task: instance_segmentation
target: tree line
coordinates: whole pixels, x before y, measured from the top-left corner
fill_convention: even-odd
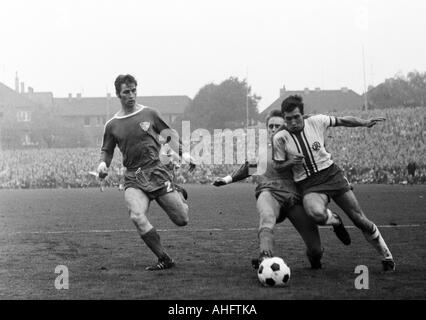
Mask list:
[[[171,125],[180,132],[182,120],[190,120],[192,128],[219,129],[228,129],[242,128],[264,120],[260,118],[258,107],[261,97],[253,92],[246,79],[240,79],[236,77],[230,77],[218,84],[209,83],[200,88],[183,114],[176,119]],[[0,133],[1,145],[6,149],[22,146],[22,138],[17,135],[17,126],[27,126],[32,141],[37,141],[38,147],[83,147],[88,146],[92,143],[82,128],[71,128],[64,120],[50,112],[41,112],[34,116],[31,124],[11,124],[3,123]],[[367,93],[369,109],[425,106],[426,100],[426,72],[420,72],[415,70],[404,75],[400,73],[369,89]]]

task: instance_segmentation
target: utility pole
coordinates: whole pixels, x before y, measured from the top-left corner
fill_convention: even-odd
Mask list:
[[[365,60],[364,45],[362,45],[362,52],[363,70],[364,88],[364,98],[365,110],[367,110],[369,109],[368,104],[368,94],[366,84],[366,75],[365,64]]]

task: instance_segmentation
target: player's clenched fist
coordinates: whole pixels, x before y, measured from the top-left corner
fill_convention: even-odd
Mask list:
[[[107,166],[105,162],[101,162],[98,167],[97,170],[100,179],[104,179],[108,174],[108,170]]]

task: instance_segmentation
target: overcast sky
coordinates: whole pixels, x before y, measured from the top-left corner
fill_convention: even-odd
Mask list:
[[[138,95],[187,95],[193,98],[200,88],[210,82],[218,83],[231,76],[248,79],[253,91],[262,97],[260,109],[267,107],[278,97],[280,87],[285,85],[288,90],[299,90],[305,88],[339,89],[346,86],[360,93],[364,91],[363,68],[363,46],[365,54],[367,84],[377,84],[399,72],[406,73],[414,69],[426,72],[426,1],[422,0],[339,0],[303,1],[265,0],[261,1],[237,0],[157,0],[153,1],[127,0],[116,1],[108,0],[0,0],[0,81],[13,88],[16,70],[26,87],[31,86],[37,91],[52,91],[57,98],[80,92],[85,96],[103,96],[108,92],[114,93],[113,82],[118,73],[132,73],[139,81]]]

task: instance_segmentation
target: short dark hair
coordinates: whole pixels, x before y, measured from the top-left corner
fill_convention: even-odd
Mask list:
[[[285,112],[292,112],[295,108],[299,108],[300,111],[303,116],[304,112],[304,105],[302,97],[298,95],[292,95],[283,100],[283,101],[281,105],[281,111],[284,115]]]
[[[283,115],[281,111],[277,109],[270,111],[266,117],[266,125],[268,125],[269,120],[273,117],[279,117],[283,118]]]
[[[123,83],[128,84],[135,84],[135,86],[137,86],[137,82],[135,78],[131,75],[129,74],[125,74],[127,75],[119,75],[116,79],[114,83],[117,96],[119,96],[121,88],[121,86]]]

